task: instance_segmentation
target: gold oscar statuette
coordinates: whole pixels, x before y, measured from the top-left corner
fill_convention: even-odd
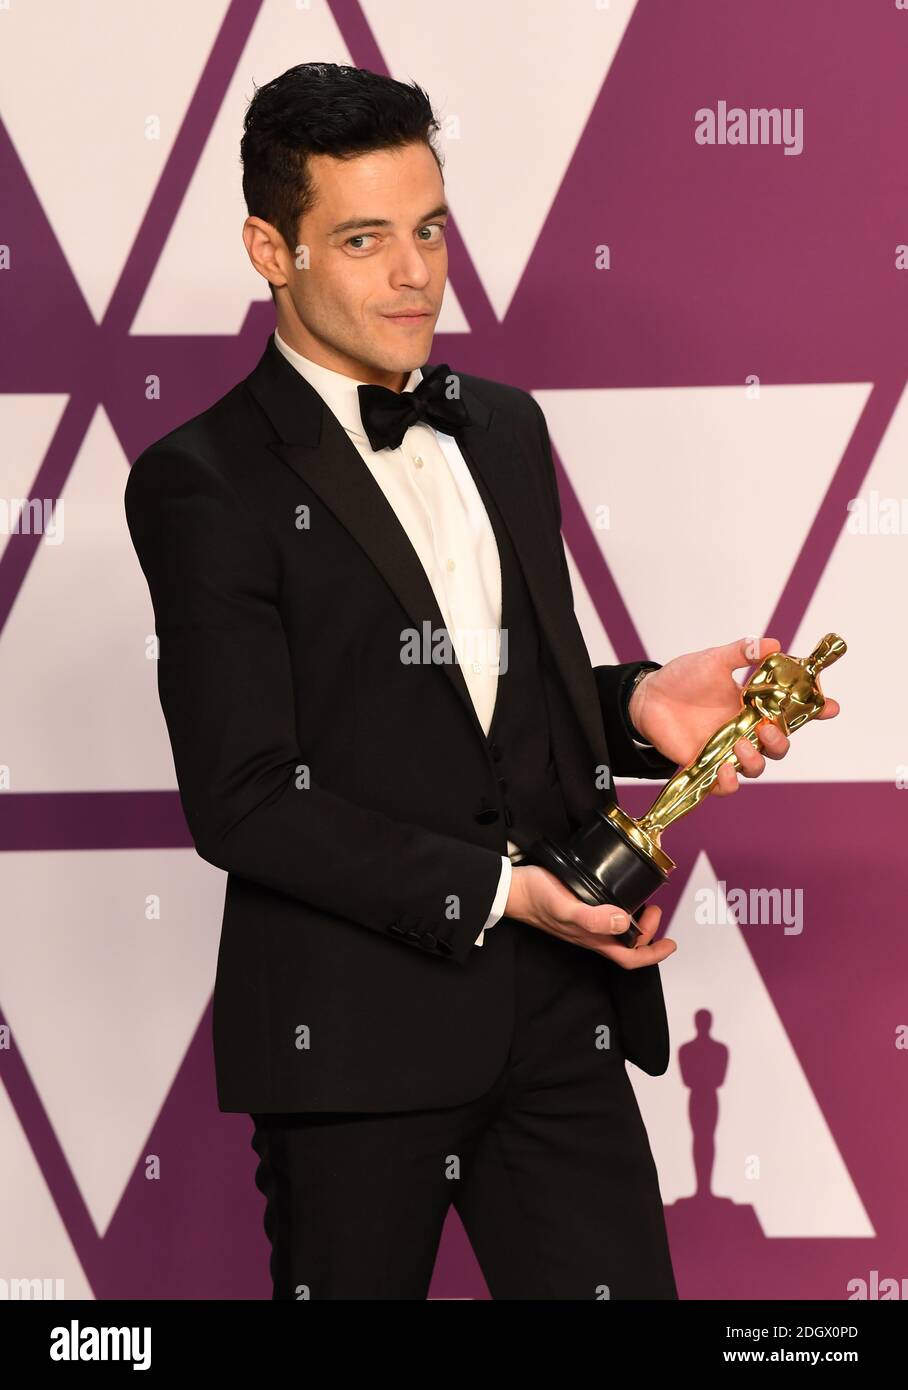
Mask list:
[[[779,652],[766,656],[742,690],[740,712],[714,732],[690,763],[676,771],[662,789],[647,814],[635,820],[613,802],[598,811],[561,846],[546,836],[534,844],[522,862],[538,864],[551,871],[582,900],[592,905],[614,903],[632,916],[663,883],[676,865],[661,846],[661,836],[667,828],[696,807],[709,792],[724,762],[742,768],[733,748],[742,735],[759,749],[758,724],[770,719],[787,736],[820,713],[825,702],[819,683],[819,673],[844,655],[846,644],[837,634],[826,634],[807,658],[801,659]],[[633,947],[640,932],[634,924],[614,940]]]

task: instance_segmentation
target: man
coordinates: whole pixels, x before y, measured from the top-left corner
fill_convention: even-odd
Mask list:
[[[132,467],[125,498],[130,532],[150,587],[160,645],[158,677],[184,812],[199,855],[228,872],[213,1014],[219,1108],[252,1115],[275,1299],[426,1298],[444,1215],[456,1204],[494,1298],[677,1298],[655,1168],[625,1062],[659,1075],[668,1065],[668,1036],[658,968],[675,943],[654,940],[661,911],[647,907],[635,949],[613,939],[629,925],[625,913],[583,905],[547,871],[519,860],[539,834],[564,835],[614,794],[613,776],[668,777],[739,704],[733,672],[779,645],[734,643],[676,659],[592,669],[574,613],[547,428],[533,397],[517,388],[426,364],[447,276],[445,189],[431,136],[438,127],[424,91],[359,69],[305,63],[258,90],[247,112],[243,142],[246,252],[273,289],[277,326],[253,372],[215,404],[147,449]],[[742,739],[744,775],[758,775],[764,758]],[[788,740],[767,724],[766,754],[781,757]],[[716,791],[731,794],[738,778],[726,767]]]

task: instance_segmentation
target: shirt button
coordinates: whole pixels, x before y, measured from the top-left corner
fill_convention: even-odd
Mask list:
[[[446,562],[446,567],[448,571],[453,571],[455,568],[455,561],[450,557]]]
[[[472,664],[472,669],[474,673],[481,673],[483,669],[482,664],[474,661]]]
[[[423,460],[421,456],[416,456],[413,461],[416,468],[420,468],[423,467]]]

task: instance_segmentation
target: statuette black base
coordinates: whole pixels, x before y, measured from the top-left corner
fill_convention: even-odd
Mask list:
[[[535,842],[523,857],[522,864],[535,864],[551,872],[582,901],[593,906],[615,904],[631,916],[632,924],[626,932],[614,938],[615,942],[633,947],[641,934],[633,915],[666,880],[675,863],[614,803],[604,810],[598,810],[561,845],[546,835]]]

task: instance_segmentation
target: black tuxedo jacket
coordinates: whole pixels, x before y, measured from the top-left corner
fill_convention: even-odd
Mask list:
[[[183,810],[198,854],[228,872],[213,1005],[214,1047],[219,1107],[225,1111],[389,1110],[460,1104],[487,1090],[505,1062],[512,1028],[514,932],[495,928],[475,947],[498,885],[507,828],[475,819],[477,805],[501,801],[489,748],[458,663],[408,665],[400,662],[401,630],[445,627],[430,584],[402,526],[342,425],[269,339],[255,370],[216,403],[145,450],[130,469],[124,498],[129,531],[150,589],[159,644],[158,682]],[[544,416],[531,395],[515,387],[463,374],[460,387],[472,421],[459,438],[498,503],[525,575],[540,626],[547,679],[562,680],[590,759],[557,767],[569,817],[578,821],[611,795],[595,790],[594,769],[605,764],[613,775],[667,777],[676,765],[632,743],[624,709],[627,686],[642,663],[592,668],[573,607],[556,481]],[[578,946],[577,970],[598,971],[617,1012],[624,1055],[652,1075],[668,1067],[668,1033],[658,965],[631,972]]]

